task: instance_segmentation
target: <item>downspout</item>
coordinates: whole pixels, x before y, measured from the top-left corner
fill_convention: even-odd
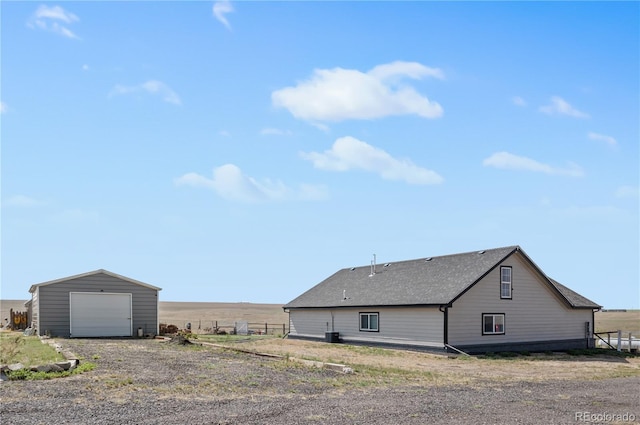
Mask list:
[[[593,340],[594,344],[594,349],[595,347],[595,319],[595,312],[601,310],[599,309],[592,309],[592,310],[591,330],[590,335],[587,335],[587,342],[586,340],[587,349],[592,348],[591,346],[590,348],[590,341]]]
[[[288,314],[288,331],[284,332],[282,337],[283,339],[287,338],[290,333],[291,327],[290,310],[284,307],[283,306],[283,311]]]
[[[450,305],[440,305],[439,310],[444,314],[443,327],[443,341],[445,348],[448,344],[448,308],[452,306]],[[444,311],[443,309],[444,306]]]

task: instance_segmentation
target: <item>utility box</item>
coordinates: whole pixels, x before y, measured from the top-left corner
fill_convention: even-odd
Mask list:
[[[331,343],[339,343],[340,341],[339,336],[339,332],[325,332],[325,341]]]

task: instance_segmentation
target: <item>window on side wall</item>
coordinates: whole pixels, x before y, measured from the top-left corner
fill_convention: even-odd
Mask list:
[[[512,267],[501,267],[500,272],[501,279],[500,284],[500,295],[501,299],[512,299]]]
[[[379,313],[360,313],[360,328],[359,326],[360,331],[377,332],[379,331]]]
[[[502,313],[498,314],[490,313],[492,314],[482,314],[483,326],[483,335],[498,335],[505,334],[505,314]]]

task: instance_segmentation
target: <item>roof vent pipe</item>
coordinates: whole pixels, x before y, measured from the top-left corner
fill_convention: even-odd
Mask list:
[[[371,262],[371,272],[369,276],[370,277],[374,276],[376,272],[376,254],[373,254],[373,259]]]

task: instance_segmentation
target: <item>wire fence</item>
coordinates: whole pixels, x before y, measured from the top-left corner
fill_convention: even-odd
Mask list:
[[[621,351],[623,350],[631,352],[640,350],[640,339],[633,336],[632,332],[630,332],[619,330],[614,331],[608,331],[594,332],[594,335],[598,338],[597,342],[597,346],[614,349]]]
[[[232,323],[227,321],[207,320],[186,320],[180,322],[182,327],[172,325],[160,324],[160,333],[174,333],[178,331],[185,331],[196,334],[207,335],[284,335],[288,333],[288,325],[284,323],[277,323],[237,321]]]

